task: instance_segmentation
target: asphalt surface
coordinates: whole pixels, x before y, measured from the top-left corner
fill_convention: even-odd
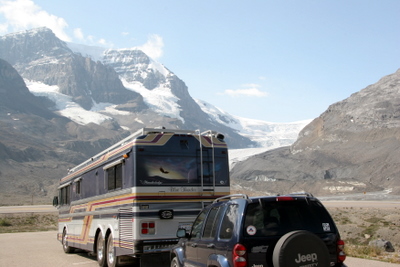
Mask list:
[[[69,266],[98,266],[96,258],[83,251],[77,253],[65,254],[62,249],[61,243],[56,239],[57,231],[50,231],[48,232],[9,233],[4,234],[0,234],[0,266],[5,267],[12,266],[49,267],[60,266],[58,267]],[[394,264],[376,261],[348,257],[345,262],[348,267],[399,267],[400,264]],[[157,267],[161,266],[153,266]]]
[[[35,267],[43,266],[41,267],[85,266],[98,266],[95,257],[88,257],[88,253],[82,253],[66,254],[64,253],[60,242],[56,240],[57,231],[51,231],[47,232],[10,233],[0,234],[0,266],[3,267],[26,266]]]

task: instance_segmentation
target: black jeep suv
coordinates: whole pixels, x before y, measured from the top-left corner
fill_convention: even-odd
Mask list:
[[[346,256],[343,250],[344,244],[340,237],[337,227],[328,212],[318,199],[307,193],[259,197],[250,197],[240,194],[232,195],[216,199],[213,203],[202,210],[194,222],[189,233],[184,229],[178,229],[177,235],[180,239],[177,245],[171,252],[171,267],[186,266],[225,267],[314,267],[345,266],[343,262]]]

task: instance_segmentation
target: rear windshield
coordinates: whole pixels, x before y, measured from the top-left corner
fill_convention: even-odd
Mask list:
[[[288,232],[295,230],[307,230],[316,233],[327,233],[335,231],[335,227],[331,218],[325,209],[319,202],[313,201],[279,201],[275,202],[260,200],[260,202],[249,204],[245,213],[244,228],[244,236],[264,236],[283,235]]]

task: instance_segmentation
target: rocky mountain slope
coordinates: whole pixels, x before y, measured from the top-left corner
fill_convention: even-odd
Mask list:
[[[66,174],[66,170],[88,158],[140,128],[162,126],[169,128],[215,130],[224,134],[228,143],[231,148],[238,148],[264,146],[274,147],[293,142],[300,130],[307,123],[284,124],[261,122],[232,116],[215,108],[208,109],[212,105],[193,100],[186,85],[174,73],[139,50],[133,49],[106,50],[90,47],[84,48],[91,53],[84,52],[79,45],[67,44],[59,39],[47,28],[36,29],[0,36],[0,147],[0,204],[14,203],[26,203],[27,196],[49,201],[52,197],[59,179]],[[274,137],[272,142],[264,142],[268,136],[263,131],[270,132]],[[94,50],[97,55],[90,55]]]
[[[383,78],[375,84],[369,86],[346,99],[330,106],[325,112],[315,119],[300,132],[299,137],[293,145],[265,152],[235,165],[232,172],[232,178],[241,186],[237,188],[257,188],[260,192],[283,193],[295,191],[306,191],[321,195],[387,190],[396,194],[400,194],[400,170],[399,166],[400,152],[400,70],[394,73]]]
[[[100,149],[110,145],[123,137],[116,131],[92,124],[87,126],[77,124],[66,118],[56,114],[47,108],[52,104],[48,99],[37,97],[30,93],[22,78],[14,68],[4,60],[0,60],[0,188],[0,203],[5,204],[4,199],[13,203],[20,203],[25,201],[28,195],[38,198],[48,197],[49,190],[53,195],[57,179],[63,176],[69,167],[82,161]],[[101,133],[102,139],[97,137]]]
[[[11,63],[24,79],[58,87],[58,92],[64,95],[72,97],[72,101],[87,110],[91,110],[96,104],[118,105],[114,108],[120,111],[125,111],[129,113],[119,113],[119,116],[110,116],[115,126],[134,131],[145,126],[158,126],[162,125],[169,128],[205,129],[213,129],[224,133],[226,137],[234,147],[246,147],[256,144],[246,137],[239,134],[235,130],[210,120],[208,115],[199,107],[189,95],[187,86],[177,76],[160,64],[152,60],[140,50],[130,49],[108,50],[103,52],[100,62],[73,52],[66,43],[58,39],[51,30],[44,28],[11,34],[0,37],[0,57]]]

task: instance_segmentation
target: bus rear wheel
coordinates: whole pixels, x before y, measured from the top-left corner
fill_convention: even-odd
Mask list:
[[[100,267],[105,267],[107,266],[105,258],[106,250],[105,252],[106,247],[104,238],[103,237],[101,231],[98,235],[96,245],[96,251],[97,261]]]
[[[114,267],[118,266],[118,258],[120,258],[115,255],[115,252],[113,240],[113,235],[110,233],[107,239],[107,251],[106,256],[108,267]]]

